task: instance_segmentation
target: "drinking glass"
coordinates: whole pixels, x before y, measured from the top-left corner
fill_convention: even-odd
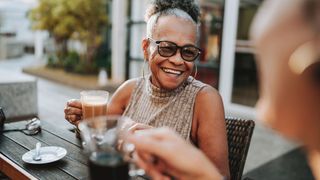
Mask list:
[[[90,90],[88,91],[83,91],[80,93],[81,97],[82,108],[83,114],[83,119],[87,119],[92,118],[97,116],[106,115],[107,109],[107,105],[109,96],[109,92],[108,91],[98,90]]]
[[[89,91],[84,91],[80,92],[81,98],[83,118],[83,120],[88,120],[95,117],[106,115],[107,111],[107,105],[109,96],[109,92],[108,91],[98,90],[87,90]],[[76,128],[76,135],[79,139],[80,137],[80,133],[79,128]]]
[[[128,118],[124,116],[96,116],[85,120],[79,123],[79,129],[80,129],[83,148],[88,157],[89,167],[89,172],[91,180],[102,179],[100,178],[111,180],[128,180],[130,176],[129,175],[129,163],[126,157],[126,152],[122,150],[121,146],[123,145],[122,134],[120,126],[122,121],[124,121]]]

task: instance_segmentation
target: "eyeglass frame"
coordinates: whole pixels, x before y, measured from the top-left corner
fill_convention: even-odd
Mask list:
[[[198,58],[202,51],[203,50],[193,45],[188,45],[180,46],[175,43],[171,41],[165,41],[155,40],[152,38],[148,37],[148,40],[150,40],[156,43],[157,47],[158,47],[157,50],[159,55],[163,57],[170,57],[174,56],[177,52],[179,48],[181,58],[185,61],[189,62],[193,62]],[[177,47],[175,51],[172,55],[168,56],[164,56],[159,52],[161,52],[159,48],[160,48],[160,45],[158,45],[162,42],[167,42],[172,44],[176,46]],[[182,49],[186,47],[193,47],[199,50],[199,51],[195,57],[191,60],[186,60],[183,56],[181,52]]]

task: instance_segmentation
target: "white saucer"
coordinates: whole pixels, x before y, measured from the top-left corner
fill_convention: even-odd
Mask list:
[[[51,146],[47,146],[45,147],[41,147],[40,150],[40,154],[41,160],[37,161],[33,160],[33,157],[35,153],[35,149],[33,149],[27,152],[22,156],[22,160],[27,163],[34,164],[44,164],[54,162],[59,160],[63,158],[67,153],[66,149],[62,148],[63,147]]]

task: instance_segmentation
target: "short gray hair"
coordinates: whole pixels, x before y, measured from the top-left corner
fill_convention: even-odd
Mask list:
[[[172,16],[180,18],[191,22],[196,26],[197,36],[197,41],[199,38],[199,28],[200,24],[194,21],[194,20],[188,13],[183,10],[176,8],[170,8],[172,9],[167,9],[158,12],[149,17],[149,18],[147,21],[147,29],[146,33],[147,37],[152,37],[154,29],[157,23],[159,18],[165,16]]]

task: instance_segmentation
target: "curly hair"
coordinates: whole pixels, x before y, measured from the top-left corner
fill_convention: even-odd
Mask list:
[[[151,4],[147,10],[146,13],[145,18],[147,22],[150,18],[152,16],[155,14],[159,13],[164,12],[170,9],[179,9],[185,12],[192,18],[195,23],[197,23],[199,22],[200,12],[200,8],[198,4],[195,0],[152,0]]]

